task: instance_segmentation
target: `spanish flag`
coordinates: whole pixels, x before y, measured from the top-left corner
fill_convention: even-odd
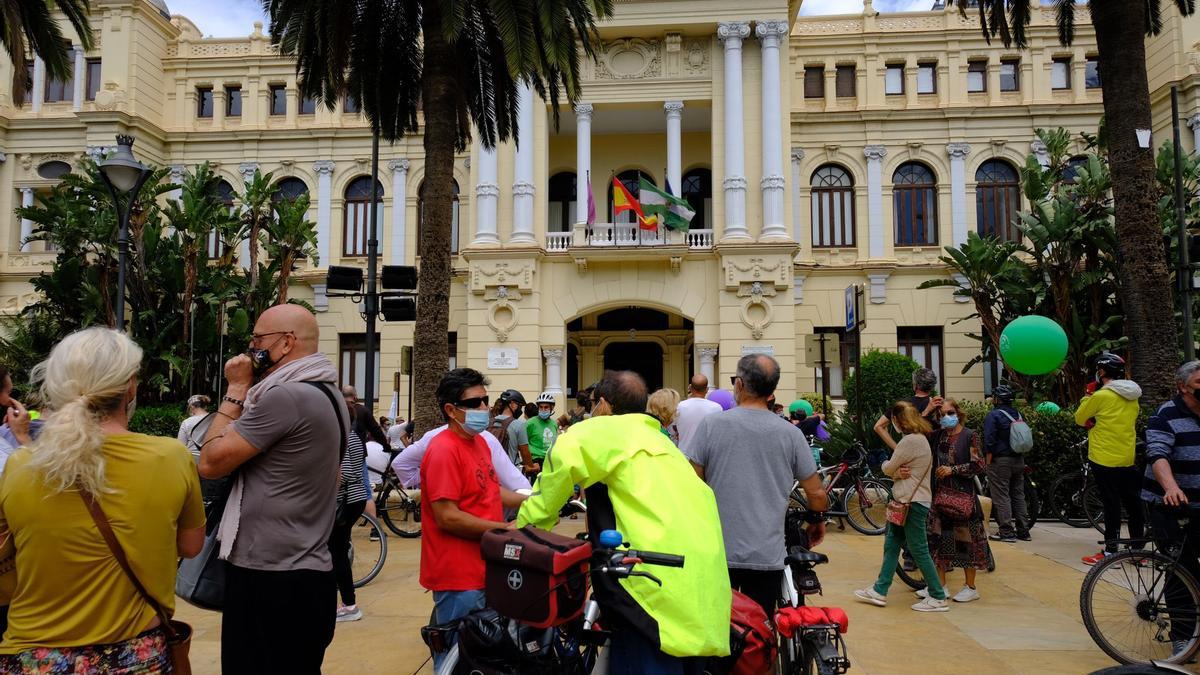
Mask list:
[[[633,211],[637,216],[640,229],[653,230],[657,229],[658,223],[657,216],[646,217],[640,204],[629,192],[619,179],[614,176],[613,181],[613,216],[625,211]]]

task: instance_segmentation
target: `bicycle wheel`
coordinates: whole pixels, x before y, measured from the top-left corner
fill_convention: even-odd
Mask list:
[[[1033,482],[1029,475],[1024,476],[1024,491],[1028,523],[1030,529],[1037,522],[1041,514],[1041,499],[1037,487]]]
[[[1065,474],[1057,478],[1052,485],[1049,493],[1050,497],[1050,509],[1054,516],[1064,523],[1076,527],[1087,527],[1089,523],[1083,510],[1082,493],[1085,486],[1083,477],[1081,473]]]
[[[387,536],[375,518],[364,514],[357,525],[351,529],[351,538],[350,559],[354,588],[362,587],[374,579],[382,569],[387,556]],[[359,526],[364,520],[366,526]]]
[[[1085,577],[1080,592],[1081,615],[1091,637],[1106,654],[1123,664],[1147,663],[1153,660],[1183,664],[1200,649],[1200,585],[1188,571],[1163,554],[1149,551],[1126,550],[1107,558],[1094,566]],[[1176,650],[1173,641],[1184,642],[1183,650]]]
[[[883,535],[887,522],[886,515],[888,502],[892,497],[891,489],[881,482],[873,479],[865,479],[847,488],[843,498],[849,524],[858,532],[868,535]]]
[[[903,556],[896,569],[896,576],[899,578],[914,591],[925,589],[927,585],[920,568],[914,565],[914,569],[910,571],[904,568]]]
[[[1101,535],[1105,534],[1104,509],[1102,500],[1099,494],[1099,488],[1095,482],[1089,480],[1082,493],[1081,501],[1089,524],[1098,531]],[[1124,509],[1122,509],[1122,520],[1125,519]]]
[[[814,633],[800,639],[803,657],[801,673],[805,675],[834,675],[839,672],[836,666],[825,661],[821,656],[822,639],[818,637],[818,634]]]
[[[421,535],[421,518],[420,503],[418,499],[410,495],[404,490],[389,483],[377,499],[376,506],[378,515],[392,532],[401,538],[415,538]]]

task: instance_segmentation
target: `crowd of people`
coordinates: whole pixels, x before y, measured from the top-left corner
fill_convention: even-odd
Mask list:
[[[199,554],[211,539],[225,565],[220,664],[224,673],[319,672],[337,622],[361,619],[349,562],[351,530],[374,507],[368,465],[373,453],[386,455],[403,485],[420,487],[422,530],[419,584],[432,592],[435,624],[450,624],[487,604],[480,537],[496,528],[553,528],[570,499],[586,499],[589,533],[616,527],[635,547],[684,555],[686,568],[655,568],[663,586],[595,577],[593,593],[604,609],[612,673],[699,673],[709,657],[728,655],[731,595],[740,591],[773,617],[784,569],[785,515],[795,483],[805,490],[804,534],[811,548],[823,543],[829,501],[811,442],[829,437],[823,412],[800,400],[786,407],[774,399],[781,366],[771,355],[751,354],[738,360],[729,390],[715,389],[702,373],[691,378],[684,398],[672,388],[650,392],[636,372],[609,371],[556,417],[556,397],[543,391],[531,400],[512,388],[492,398],[487,376],[468,367],[447,371],[435,393],[445,424],[416,438],[411,420],[376,418],[349,387],[338,390],[338,371],[318,349],[318,323],[302,306],[282,305],[261,314],[248,349],[225,364],[226,387],[215,407],[207,396],[192,396],[177,440],[129,432],[143,353],[125,334],[105,328],[89,328],[64,338],[32,373],[45,416],[38,421],[12,394],[11,377],[0,370],[0,404],[7,409],[0,436],[0,604],[4,605],[1,672],[169,671],[177,562]],[[873,426],[888,455],[879,469],[893,480],[879,577],[853,596],[866,604],[885,606],[897,565],[919,568],[927,583],[911,609],[932,613],[981,598],[976,574],[993,560],[989,546],[1032,538],[1021,479],[1032,438],[1009,385],[997,385],[981,429],[971,429],[958,401],[938,395],[935,373],[921,368],[912,375],[913,396],[897,402]],[[1183,364],[1177,374],[1178,391],[1149,420],[1144,460],[1136,456],[1136,421],[1141,393],[1118,356],[1104,353],[1095,362],[1095,381],[1076,409],[1075,421],[1088,429],[1088,460],[1104,501],[1105,550],[1083,559],[1092,565],[1117,551],[1123,518],[1131,538],[1142,537],[1147,502],[1151,537],[1162,547],[1184,539],[1171,509],[1200,503],[1200,360]],[[1183,561],[1199,577],[1200,518],[1195,518]],[[963,586],[954,594],[948,587],[953,569],[963,569]],[[988,533],[989,510],[998,522],[995,534]]]

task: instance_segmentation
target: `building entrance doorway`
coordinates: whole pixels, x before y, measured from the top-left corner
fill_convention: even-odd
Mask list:
[[[605,370],[630,370],[638,373],[645,379],[650,391],[665,387],[683,391],[692,372],[694,327],[691,320],[679,315],[641,306],[633,305],[589,313],[572,320],[567,326],[566,375],[569,397],[597,381]]]
[[[603,358],[605,370],[628,370],[638,373],[646,382],[649,391],[652,392],[663,387],[663,352],[661,347],[653,342],[615,342],[608,345],[605,349]]]

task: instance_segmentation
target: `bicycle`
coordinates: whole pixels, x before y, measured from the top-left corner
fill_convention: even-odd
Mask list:
[[[1079,471],[1060,475],[1051,485],[1049,493],[1051,511],[1063,523],[1079,528],[1086,527],[1093,522],[1088,513],[1102,514],[1103,506],[1094,480],[1091,476],[1091,469],[1086,457],[1087,441],[1085,440],[1070,447],[1081,454],[1082,459]]]
[[[1023,471],[1023,491],[1025,499],[1028,524],[1030,528],[1041,518],[1042,500],[1038,485],[1033,478],[1035,468],[1027,463]],[[987,475],[974,476],[979,495],[986,496],[990,494],[987,483]],[[996,512],[993,508],[991,515],[993,521],[996,516]]]
[[[848,521],[853,529],[865,535],[881,535],[886,529],[886,505],[892,496],[890,485],[878,479],[866,477],[866,450],[860,443],[856,443],[842,455],[838,464],[817,469],[824,488],[829,496],[830,507],[825,514],[839,519],[839,529],[844,529],[843,521]],[[797,481],[794,485],[790,498],[789,508],[808,509],[807,497]]]
[[[802,627],[790,638],[779,632],[778,656],[778,675],[830,675],[847,672],[850,666],[845,643],[837,624],[815,624]],[[787,551],[782,578],[781,607],[799,607],[805,605],[804,596],[822,593],[820,583],[814,567],[829,562],[826,555],[808,550],[807,539],[798,516],[799,510],[790,512],[786,519]]]
[[[1091,637],[1106,654],[1122,664],[1161,662],[1176,664],[1188,662],[1200,649],[1200,582],[1179,562],[1187,540],[1187,526],[1191,516],[1184,510],[1173,513],[1184,532],[1184,540],[1169,550],[1145,550],[1137,548],[1151,542],[1146,539],[1124,539],[1118,541],[1125,549],[1097,563],[1084,578],[1080,593],[1080,609],[1083,621]]]
[[[389,450],[387,465],[382,473],[373,468],[369,469],[371,474],[380,478],[378,483],[372,482],[375,493],[374,501],[377,516],[396,535],[403,538],[416,538],[421,536],[421,509],[419,495],[415,496],[411,495],[400,482],[392,466],[392,462],[401,450]]]
[[[351,530],[351,537],[349,553],[354,588],[361,588],[376,578],[382,569],[387,557],[387,537],[378,520],[366,514],[362,514],[358,523]]]

